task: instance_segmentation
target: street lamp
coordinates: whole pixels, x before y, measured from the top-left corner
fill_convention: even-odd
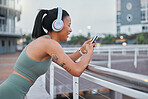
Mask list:
[[[91,28],[91,26],[87,26],[87,29],[90,30]]]

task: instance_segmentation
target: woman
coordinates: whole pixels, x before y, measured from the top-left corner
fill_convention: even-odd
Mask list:
[[[62,48],[59,43],[61,41],[67,41],[68,35],[73,31],[70,27],[71,23],[71,20],[69,15],[66,11],[61,9],[62,8],[53,8],[55,9],[47,10],[40,10],[36,18],[34,27],[32,37],[36,39],[26,46],[18,58],[18,59],[14,67],[14,71],[13,72],[8,78],[5,82],[0,85],[0,99],[24,99],[25,96],[29,90],[29,89],[33,84],[38,77],[43,74],[47,71],[50,65],[51,61],[55,62],[56,63],[62,67],[68,72],[72,75],[75,76],[79,77],[81,74],[85,69],[89,63],[92,57],[93,53],[93,46],[96,44],[90,44],[90,40],[86,41],[79,50],[74,53],[70,55],[65,54]],[[86,54],[85,55],[82,60],[76,63],[75,62],[82,54]],[[49,32],[45,33],[43,29],[43,28],[47,30]]]

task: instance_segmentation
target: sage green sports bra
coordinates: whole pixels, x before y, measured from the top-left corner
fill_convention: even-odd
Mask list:
[[[18,58],[14,67],[14,70],[19,73],[33,81],[34,81],[41,75],[47,72],[48,69],[52,61],[52,58],[49,59],[44,61],[37,61],[33,60],[29,57],[27,56],[26,51],[26,47],[28,46],[26,46]],[[49,38],[50,40],[50,36],[48,35],[43,35]]]

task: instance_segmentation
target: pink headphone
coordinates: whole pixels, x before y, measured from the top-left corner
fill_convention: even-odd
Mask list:
[[[62,8],[58,7],[58,12],[57,19],[53,21],[52,25],[52,29],[57,32],[62,30],[62,29],[64,25],[63,21],[62,20]]]

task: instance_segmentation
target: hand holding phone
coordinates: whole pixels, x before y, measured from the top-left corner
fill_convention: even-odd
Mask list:
[[[91,41],[91,45],[92,44],[98,39],[98,36],[94,36]]]

